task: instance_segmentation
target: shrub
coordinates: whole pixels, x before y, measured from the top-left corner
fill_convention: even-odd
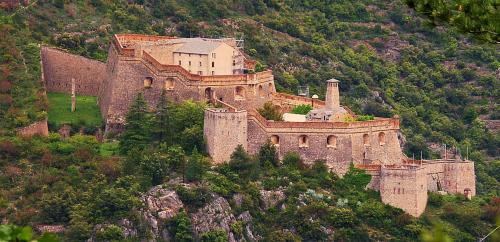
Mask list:
[[[273,104],[272,102],[266,102],[263,106],[263,107],[258,109],[259,114],[261,115],[268,120],[281,121],[283,121],[282,115],[280,111],[278,106]]]
[[[217,229],[219,230],[214,230],[207,232],[203,233],[201,236],[201,241],[204,242],[227,242],[228,240],[227,232],[221,229]]]
[[[301,105],[295,106],[291,111],[291,113],[295,114],[299,114],[304,115],[308,113],[313,109],[311,105],[307,104],[303,104]]]
[[[98,241],[123,241],[124,238],[122,229],[118,226],[114,225],[108,225],[103,229],[99,231],[96,233],[96,237]]]

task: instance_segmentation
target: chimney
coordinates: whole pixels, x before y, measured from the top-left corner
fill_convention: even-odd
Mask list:
[[[339,81],[335,79],[331,79],[327,81],[327,89],[325,101],[325,107],[327,110],[331,110],[339,108],[340,106],[339,86]]]

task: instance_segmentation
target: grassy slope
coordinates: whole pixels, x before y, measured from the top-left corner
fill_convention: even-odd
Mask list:
[[[75,113],[71,112],[71,97],[69,94],[57,93],[48,93],[49,107],[48,118],[49,124],[55,127],[58,127],[64,124],[68,124],[90,126],[94,127],[102,125],[102,120],[99,108],[96,102],[96,97],[90,96],[76,96],[76,108]]]

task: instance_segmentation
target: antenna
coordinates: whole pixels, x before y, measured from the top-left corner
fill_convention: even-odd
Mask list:
[[[445,142],[444,147],[445,150],[444,159],[447,160],[447,147]]]
[[[469,154],[468,148],[468,144],[466,147],[466,159],[469,160],[469,155],[468,152]]]
[[[422,162],[423,158],[423,153],[421,149],[420,154],[420,159]]]

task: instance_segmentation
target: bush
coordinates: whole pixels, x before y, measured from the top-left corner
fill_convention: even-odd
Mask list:
[[[307,104],[303,104],[301,105],[296,106],[292,109],[291,113],[295,114],[299,114],[304,115],[308,113],[313,109],[311,105]]]
[[[201,236],[201,241],[204,242],[227,242],[228,240],[227,232],[221,229],[217,229],[219,230],[214,230],[207,232],[203,233]]]
[[[124,238],[122,229],[118,226],[114,225],[109,225],[104,228],[96,233],[96,239],[99,241],[123,241]]]

